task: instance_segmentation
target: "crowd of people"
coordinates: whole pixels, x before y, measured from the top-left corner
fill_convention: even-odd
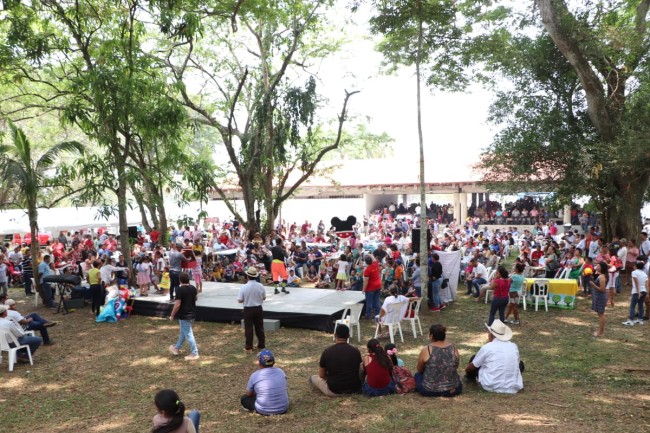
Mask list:
[[[608,243],[601,238],[598,227],[561,233],[556,221],[540,221],[531,230],[479,228],[469,221],[462,225],[436,218],[425,220],[431,235],[428,263],[428,308],[439,313],[448,305],[440,295],[448,277],[437,252],[460,250],[463,258],[461,278],[467,284],[467,294],[483,300],[487,289],[493,292],[486,326],[488,341],[465,365],[465,382],[458,373],[460,359],[456,345],[446,339],[446,329],[441,323],[430,326],[428,344],[422,347],[413,374],[400,358],[394,344],[384,345],[375,337],[367,342],[365,355],[349,343],[350,331],[346,324],[335,327],[335,344],[322,351],[318,373],[307,379],[314,388],[331,397],[360,392],[369,397],[414,391],[424,396],[453,397],[463,392],[463,386],[476,381],[486,391],[514,394],[523,388],[523,364],[509,324],[520,324],[519,306],[525,276],[541,273],[550,279],[564,272],[579,281],[585,296],[591,296],[594,311],[598,312],[599,324],[595,337],[604,335],[604,307],[613,305],[623,283],[632,287],[629,316],[623,325],[642,324],[648,313],[648,256],[650,245],[646,231],[638,241],[614,238]],[[340,290],[361,290],[365,295],[365,319],[377,321],[379,338],[386,336],[381,325],[391,304],[406,301],[406,309],[422,296],[422,278],[412,243],[413,228],[420,228],[419,218],[399,218],[400,207],[395,207],[395,215],[373,214],[354,225],[351,237],[339,239],[333,226],[326,231],[323,220],[313,227],[307,220],[303,225],[281,223],[267,237],[249,233],[237,222],[216,223],[209,227],[169,228],[170,249],[163,248],[160,232],[141,233],[133,249],[133,265],[140,296],[148,296],[152,290],[168,295],[173,305],[169,320],[179,320],[180,336],[168,349],[176,357],[188,341],[187,361],[200,358],[192,328],[203,280],[244,281],[237,298],[242,305],[245,331],[244,349],[250,353],[258,349],[258,369],[250,378],[240,402],[243,408],[265,415],[284,414],[289,407],[286,375],[267,346],[263,323],[264,283],[273,284],[275,295],[290,295],[288,288],[306,284]],[[53,306],[52,292],[41,278],[53,272],[78,273],[89,282],[93,313],[98,314],[108,285],[127,284],[131,273],[119,251],[119,240],[113,234],[62,234],[44,249],[37,265],[48,306]],[[11,332],[20,344],[29,345],[32,355],[41,344],[52,344],[48,329],[57,324],[36,314],[22,315],[15,310],[16,302],[4,296],[0,305],[0,329]],[[173,390],[162,390],[155,398],[158,413],[154,419],[154,431],[198,431],[199,413],[184,418],[184,407]],[[33,276],[33,267],[25,246],[7,246],[0,252],[6,268],[9,261],[20,275],[27,296],[34,291],[28,282]],[[517,255],[512,270],[498,264],[514,251]],[[495,277],[488,280],[489,269],[495,269]],[[18,361],[27,362],[23,351]]]
[[[527,195],[515,201],[503,204],[499,202],[487,200],[479,203],[473,203],[468,207],[467,220],[463,224],[468,223],[476,228],[480,225],[543,225],[552,221],[562,221],[564,217],[564,210],[551,211],[540,200]],[[372,211],[371,215],[379,216],[383,219],[391,218],[396,219],[412,218],[420,217],[421,208],[418,202],[407,205],[401,203],[397,205],[392,203],[380,206]],[[440,224],[445,225],[453,223],[458,224],[454,216],[454,207],[451,203],[441,204],[431,202],[426,209],[426,216],[429,221],[434,221]],[[572,205],[570,220],[572,225],[580,225],[585,233],[589,227],[597,225],[597,214],[587,210],[577,205]]]

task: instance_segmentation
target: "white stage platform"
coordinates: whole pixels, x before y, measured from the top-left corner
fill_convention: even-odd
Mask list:
[[[301,288],[287,288],[291,294],[281,293],[275,296],[273,287],[265,286],[267,295],[263,306],[265,319],[281,320],[281,326],[294,327],[332,331],[334,320],[340,318],[343,309],[350,305],[365,301],[365,295],[359,291],[338,291],[331,289]],[[204,282],[202,291],[197,302],[197,320],[202,321],[231,322],[239,322],[242,318],[242,305],[237,302],[237,296],[241,284],[227,283]],[[172,308],[168,295],[159,295],[151,294],[147,297],[137,297],[134,306],[134,314],[161,317],[168,316]]]

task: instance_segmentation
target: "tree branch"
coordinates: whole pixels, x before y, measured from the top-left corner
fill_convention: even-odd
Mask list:
[[[350,92],[346,91],[343,107],[339,116],[338,117],[339,121],[336,139],[332,144],[321,149],[303,172],[302,176],[283,194],[282,189],[278,189],[278,195],[275,202],[282,202],[288,199],[302,183],[310,177],[321,160],[328,152],[337,148],[340,143],[342,135],[343,126],[347,118],[347,109],[350,97],[360,92],[358,91]]]
[[[544,26],[558,48],[563,55],[572,65],[579,77],[586,96],[588,106],[587,111],[592,122],[604,140],[609,141],[613,140],[615,134],[613,122],[607,109],[607,104],[602,83],[592,68],[585,55],[579,47],[576,40],[570,36],[572,33],[568,26],[575,24],[575,19],[568,10],[564,1],[548,0],[536,0]]]

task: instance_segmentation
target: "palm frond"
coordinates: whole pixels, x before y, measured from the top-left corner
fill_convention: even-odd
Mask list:
[[[83,145],[76,141],[67,141],[55,145],[46,151],[39,159],[36,164],[37,172],[41,172],[50,168],[62,153],[74,153],[83,154],[85,149]]]
[[[22,129],[18,128],[13,122],[9,121],[10,133],[13,145],[11,151],[17,159],[18,158],[25,167],[31,170],[32,166],[32,158],[31,145]]]

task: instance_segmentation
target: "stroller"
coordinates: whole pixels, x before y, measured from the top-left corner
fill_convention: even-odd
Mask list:
[[[9,284],[14,287],[23,285],[23,280],[21,271],[16,270],[15,264],[10,261],[6,262],[7,268],[7,275],[9,279]]]
[[[69,308],[80,306],[84,306],[84,290],[80,285],[81,279],[78,275],[66,274],[62,274],[60,275],[50,275],[43,278],[43,282],[50,283],[54,285],[59,296],[59,301],[56,312],[58,314],[63,308],[64,314],[70,313]]]

